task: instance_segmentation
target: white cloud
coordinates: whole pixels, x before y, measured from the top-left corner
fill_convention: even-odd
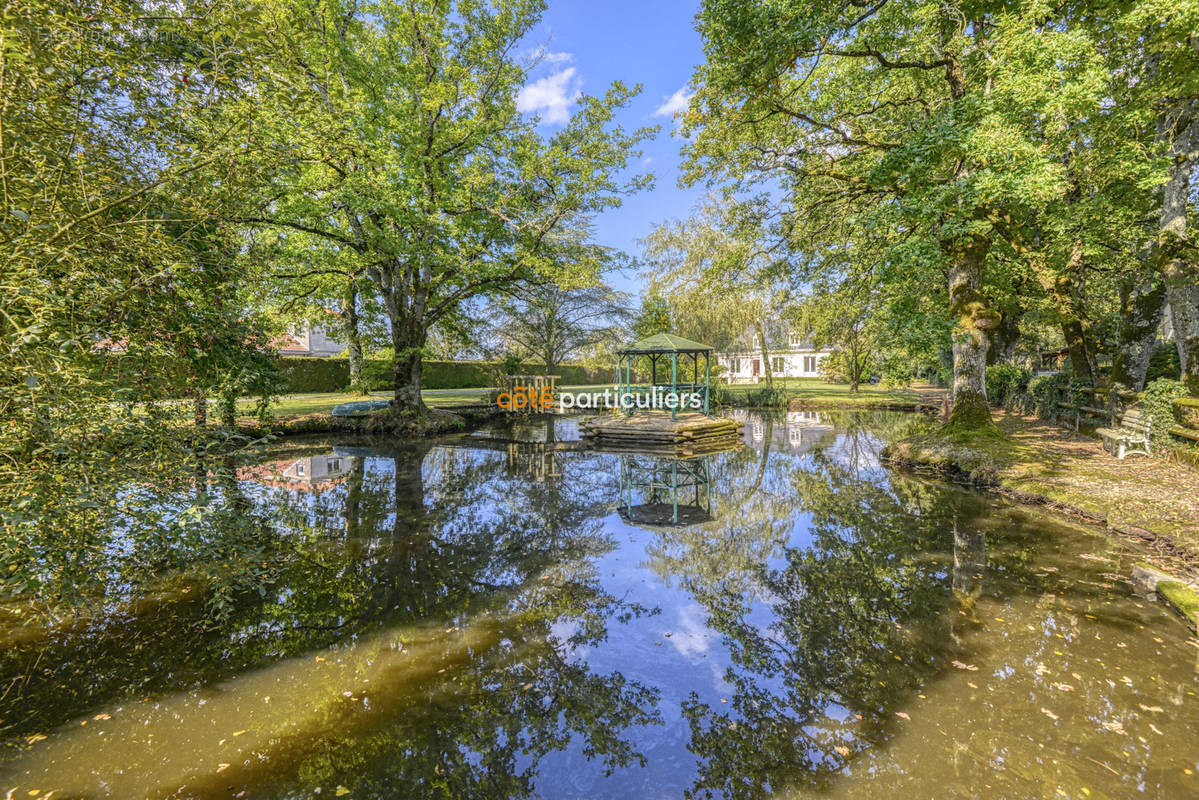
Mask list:
[[[559,64],[567,63],[573,60],[573,54],[565,52],[542,52],[541,59],[543,63],[554,65]]]
[[[580,95],[581,79],[576,77],[577,70],[572,66],[551,75],[533,82],[521,88],[517,96],[517,107],[521,112],[538,114],[544,124],[565,124],[569,119],[571,106]]]
[[[654,116],[673,117],[680,112],[686,109],[695,92],[690,92],[686,85],[676,91],[659,106],[654,113]]]

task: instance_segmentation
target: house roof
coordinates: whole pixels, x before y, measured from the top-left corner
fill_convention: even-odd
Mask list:
[[[713,351],[713,347],[671,333],[658,333],[640,340],[625,348],[618,350],[620,355],[635,355],[676,352],[684,352],[689,353]]]

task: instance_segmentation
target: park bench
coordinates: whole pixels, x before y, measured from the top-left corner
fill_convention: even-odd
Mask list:
[[[1149,438],[1150,426],[1148,421],[1138,410],[1128,410],[1122,415],[1119,428],[1100,428],[1096,431],[1103,441],[1104,448],[1120,459],[1124,458],[1126,454],[1133,452],[1141,452],[1150,456],[1150,443]]]

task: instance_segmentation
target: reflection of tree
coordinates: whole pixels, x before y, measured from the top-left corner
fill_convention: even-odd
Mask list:
[[[821,785],[852,754],[887,736],[887,714],[945,663],[950,621],[944,581],[954,544],[946,535],[955,519],[966,537],[973,524],[965,507],[955,504],[955,495],[922,482],[897,479],[889,486],[867,480],[878,443],[867,424],[854,424],[811,454],[803,470],[792,457],[771,458],[770,418],[766,417],[759,450],[748,458],[729,458],[712,481],[719,509],[717,522],[666,532],[651,549],[656,570],[674,573],[709,613],[709,625],[724,634],[735,665],[725,677],[735,688],[729,704],[711,708],[694,697],[683,707],[692,729],[692,749],[701,756],[700,775],[693,793],[753,797],[789,784]],[[809,545],[788,547],[796,507],[809,515]],[[977,560],[966,559],[973,576]]]
[[[311,781],[364,785],[363,769],[373,774],[376,793],[415,796],[518,796],[529,794],[540,757],[574,740],[611,770],[640,758],[620,732],[629,727],[656,723],[656,693],[617,674],[595,675],[570,653],[605,639],[610,622],[647,612],[604,592],[591,561],[612,547],[601,523],[615,496],[601,471],[570,453],[562,459],[567,480],[533,483],[504,476],[502,453],[424,445],[394,448],[382,458],[351,458],[348,480],[317,494],[256,487],[239,493],[255,514],[266,515],[277,530],[289,530],[296,558],[259,591],[238,595],[227,616],[209,619],[198,590],[184,602],[169,600],[128,616],[5,650],[0,679],[28,678],[24,695],[10,698],[2,718],[20,721],[8,733],[46,729],[81,711],[140,695],[230,679],[249,668],[376,631],[422,626],[447,631],[479,625],[494,629],[484,644],[455,652],[447,632],[446,653],[457,652],[451,667],[415,685],[379,690],[369,719],[350,717],[328,727],[328,734],[283,742],[270,758],[270,775],[281,775],[280,795]],[[55,668],[44,677],[28,668],[38,658]],[[232,768],[221,775],[221,788],[240,778]],[[266,776],[246,773],[246,785],[258,785]]]

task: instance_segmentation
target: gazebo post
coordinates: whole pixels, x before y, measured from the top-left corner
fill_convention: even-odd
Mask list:
[[[675,397],[676,401],[672,409],[672,420],[677,419],[677,351],[671,353],[672,368],[671,373],[671,390]]]
[[[709,415],[710,377],[710,353],[705,351],[705,382],[704,405],[704,411],[705,415]]]

